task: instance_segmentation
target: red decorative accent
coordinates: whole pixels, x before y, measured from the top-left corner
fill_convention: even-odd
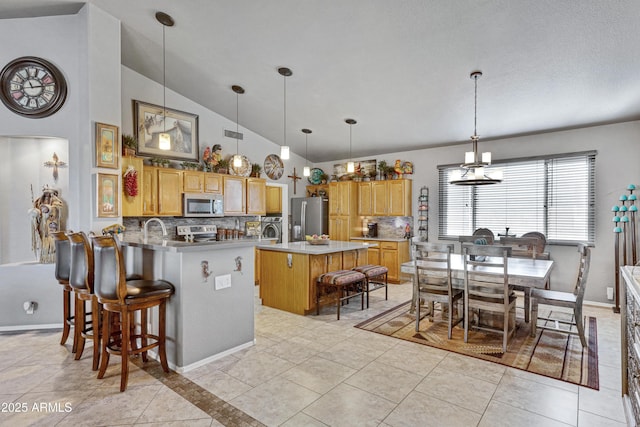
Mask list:
[[[134,169],[130,169],[125,172],[124,177],[124,191],[127,196],[134,197],[138,195],[138,180],[137,171]]]

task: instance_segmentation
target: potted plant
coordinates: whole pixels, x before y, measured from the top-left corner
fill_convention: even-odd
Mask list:
[[[230,163],[228,159],[220,159],[215,167],[215,172],[222,174],[227,174]]]
[[[384,160],[382,160],[378,162],[378,169],[380,173],[380,179],[382,180],[386,179],[386,175],[388,167],[387,162]]]
[[[329,176],[328,174],[324,173],[323,172],[320,176],[321,185],[322,184],[326,184],[328,182]]]
[[[127,134],[122,134],[122,147],[123,155],[128,156],[135,156],[136,151],[137,147],[137,140],[134,136]]]
[[[262,166],[258,163],[252,163],[251,166],[251,176],[259,178],[261,174],[262,168]]]
[[[170,164],[170,160],[169,159],[161,158],[158,162],[160,167],[168,168]]]

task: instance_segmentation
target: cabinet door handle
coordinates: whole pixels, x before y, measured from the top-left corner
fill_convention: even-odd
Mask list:
[[[292,268],[292,254],[287,254],[287,264],[288,268]]]

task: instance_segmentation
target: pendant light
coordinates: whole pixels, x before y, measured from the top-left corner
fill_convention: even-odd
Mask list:
[[[355,165],[353,161],[351,160],[352,154],[352,126],[357,123],[357,121],[353,119],[346,119],[345,122],[350,125],[349,126],[350,131],[349,146],[349,160],[347,163],[347,173],[354,173],[355,171]]]
[[[236,94],[236,136],[235,134],[236,142],[236,153],[233,159],[233,164],[234,168],[238,168],[242,166],[242,158],[239,153],[239,141],[241,135],[239,132],[239,95],[244,94],[245,90],[241,86],[233,85],[232,89]]]
[[[163,32],[163,132],[159,136],[159,149],[164,150],[169,150],[171,147],[171,142],[170,135],[166,131],[166,57],[165,34],[165,29],[167,26],[171,27],[176,23],[171,16],[163,12],[157,12],[155,15],[156,19],[162,24]]]
[[[310,168],[308,165],[308,135],[312,133],[313,132],[309,129],[304,129],[300,130],[305,134],[305,165],[303,169],[303,176],[308,177],[310,176]]]
[[[496,177],[490,177],[485,172],[485,167],[491,164],[491,152],[484,152],[480,158],[478,154],[478,143],[479,137],[477,134],[477,82],[483,73],[479,71],[475,71],[470,74],[470,78],[474,80],[475,91],[474,94],[474,134],[470,137],[472,141],[472,151],[465,153],[465,163],[461,165],[462,171],[458,171],[458,173],[450,183],[456,185],[484,185],[500,183],[503,179]]]
[[[283,76],[284,88],[284,123],[283,127],[284,129],[283,144],[281,147],[281,152],[280,156],[282,160],[288,160],[290,157],[290,150],[286,143],[286,78],[292,75],[292,71],[288,68],[284,67],[279,67],[278,72]]]

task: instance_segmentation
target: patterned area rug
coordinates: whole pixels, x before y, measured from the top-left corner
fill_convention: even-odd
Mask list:
[[[420,321],[420,332],[415,332],[415,316],[409,312],[410,300],[400,305],[357,325],[357,328],[470,356],[572,383],[599,390],[597,348],[597,333],[596,318],[587,316],[585,325],[588,348],[583,350],[578,336],[538,328],[536,337],[530,337],[530,326],[521,318],[516,318],[516,332],[510,343],[506,353],[502,353],[502,335],[484,331],[470,331],[468,342],[464,344],[464,331],[461,324],[454,327],[451,341],[447,337],[447,323],[439,321],[440,312],[436,309],[434,323],[425,318]],[[553,312],[554,317],[571,314]]]

